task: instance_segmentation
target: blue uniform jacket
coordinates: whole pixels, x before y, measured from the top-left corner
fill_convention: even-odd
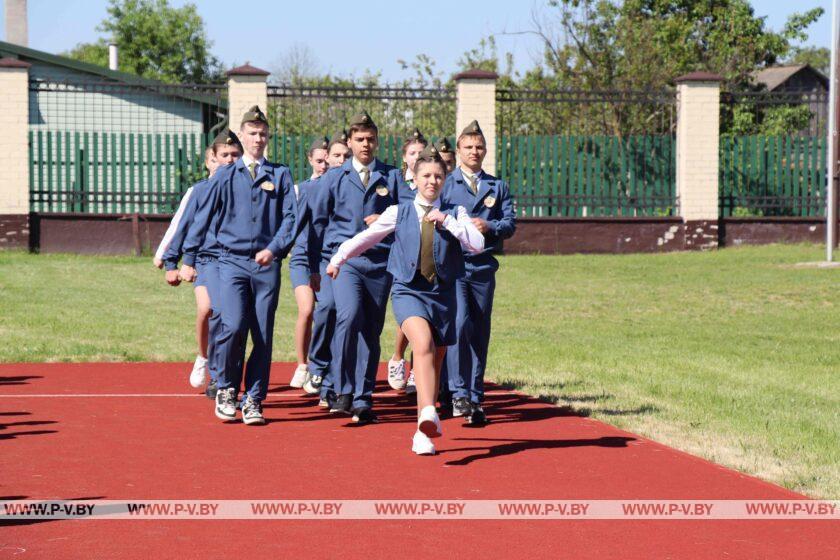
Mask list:
[[[401,181],[400,198],[399,202],[413,202],[416,197],[417,192],[416,188],[412,189],[409,185],[408,181],[405,180],[405,173],[401,171],[400,176]]]
[[[376,159],[367,188],[362,185],[358,172],[352,167],[352,157],[340,167],[329,170],[320,180],[320,184],[313,197],[309,199],[313,233],[309,246],[310,262],[318,262],[322,259],[329,260],[341,243],[367,228],[363,218],[373,214],[380,214],[391,205],[398,204],[402,182],[399,170]],[[364,268],[386,268],[389,248],[393,238],[393,233],[360,256],[347,261],[352,265],[360,265]]]
[[[266,161],[261,167],[258,176],[253,179],[241,158],[235,163],[218,169],[197,201],[196,212],[183,245],[183,263],[194,267],[196,254],[205,241],[208,231],[214,236],[220,252],[249,257],[266,248],[278,259],[284,258],[290,249],[297,232],[295,215],[297,208],[291,175],[288,167]]]
[[[484,268],[488,266],[495,268],[495,259],[491,256],[502,251],[503,240],[512,237],[516,227],[513,203],[507,183],[483,171],[479,172],[479,186],[477,195],[473,194],[465,180],[461,168],[456,168],[446,179],[441,197],[441,201],[454,206],[463,206],[471,217],[478,217],[487,221],[490,230],[485,233],[485,250],[478,254],[464,254],[468,268]]]
[[[165,270],[175,270],[182,255],[183,244],[190,226],[193,220],[197,206],[197,201],[200,195],[207,187],[210,179],[203,179],[192,186],[191,194],[177,227],[162,258],[165,264]],[[219,252],[215,243],[215,239],[209,231],[204,243],[198,252],[198,255],[205,256],[212,256],[217,257]]]
[[[300,183],[298,187],[299,196],[297,202],[298,209],[297,214],[297,229],[299,233],[296,238],[290,257],[290,263],[300,266],[306,266],[310,274],[319,274],[319,261],[310,262],[308,248],[313,241],[314,233],[311,220],[311,202],[314,198],[317,190],[323,184],[319,177]]]

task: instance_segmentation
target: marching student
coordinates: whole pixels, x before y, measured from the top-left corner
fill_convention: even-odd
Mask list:
[[[307,250],[307,231],[298,236],[289,258],[289,274],[298,311],[294,339],[298,364],[290,383],[293,388],[303,388],[309,375],[307,356],[312,335],[312,322],[315,305],[315,293],[310,283],[310,273]],[[307,155],[312,171],[310,179],[296,186],[296,192],[298,204],[298,222],[302,221],[307,198],[316,180],[328,170],[328,151],[330,142],[328,138],[323,137],[315,140],[308,150]]]
[[[391,238],[386,238],[362,254],[348,261],[342,275],[332,283],[336,312],[335,332],[332,338],[330,374],[336,397],[330,408],[332,412],[352,414],[354,423],[365,424],[378,421],[372,410],[372,396],[381,349],[379,340],[383,326],[392,279],[386,268]],[[311,259],[319,254],[327,262],[340,244],[360,232],[388,207],[397,203],[402,181],[398,170],[377,160],[375,154],[378,144],[378,128],[366,112],[352,118],[349,129],[349,146],[354,156],[340,167],[331,170],[321,179],[311,207],[314,242],[310,244]]]
[[[215,268],[215,260],[218,255],[216,248],[208,245],[202,248],[197,266],[198,277],[194,285],[197,310],[196,317],[196,338],[199,351],[189,379],[191,385],[196,388],[204,385],[208,368],[211,379],[206,389],[206,395],[215,397],[216,364],[212,361],[212,348],[210,342],[212,328],[218,323],[211,319],[211,284],[216,275]],[[206,188],[209,178],[199,182],[187,190],[164,238],[158,250],[162,262],[165,266],[167,283],[174,286],[180,284],[177,267],[182,254],[182,246],[187,231],[194,217],[198,194]],[[205,162],[211,178],[218,167],[230,164],[241,156],[242,148],[237,137],[228,129],[217,135],[205,153],[211,157]]]
[[[415,128],[414,132],[405,139],[402,148],[402,171],[404,187],[401,191],[401,200],[412,201],[416,195],[416,188],[413,171],[414,165],[421,152],[427,147],[428,142],[419,129]],[[394,352],[388,363],[388,381],[393,390],[405,390],[407,394],[413,394],[416,390],[413,375],[409,375],[406,381],[404,357],[408,341],[401,329],[397,325]]]
[[[245,396],[240,407],[244,424],[265,424],[261,405],[267,393],[271,361],[274,319],[278,298],[280,260],[289,252],[297,232],[295,225],[296,203],[290,171],[286,166],[269,162],[264,157],[268,136],[268,120],[258,106],[253,106],[242,118],[239,135],[244,151],[242,158],[232,165],[219,169],[198,201],[196,214],[185,241],[181,277],[188,281],[195,277],[194,265],[197,252],[209,231],[213,235],[220,251],[218,262],[218,298],[211,296],[211,305],[220,312],[220,324],[215,341],[219,366],[215,413],[221,420],[234,420],[236,416],[236,399],[243,377],[240,349],[251,332],[252,348],[244,373]]]
[[[495,287],[495,274],[499,264],[493,255],[502,249],[502,241],[512,236],[515,230],[515,215],[512,201],[507,183],[483,171],[482,166],[487,151],[485,138],[477,122],[473,121],[459,135],[455,145],[461,165],[447,178],[441,199],[448,204],[462,206],[466,209],[478,231],[485,236],[484,250],[477,254],[464,253],[466,275],[456,282],[457,301],[457,343],[452,345],[446,357],[445,367],[453,400],[453,416],[466,416],[469,423],[480,427],[488,421],[482,406],[484,399],[484,378],[490,337],[492,309]]]
[[[443,137],[434,144],[446,166],[447,170],[447,175],[451,174],[454,170],[456,166],[456,159],[455,152],[447,138]]]
[[[317,303],[313,316],[312,336],[309,349],[308,378],[304,385],[304,391],[309,394],[320,394],[318,406],[324,408],[330,408],[330,401],[334,401],[336,396],[333,389],[332,378],[328,375],[331,358],[330,346],[335,329],[336,312],[331,279],[323,274],[326,264],[319,255],[310,256],[309,268],[312,272],[310,278],[313,286],[317,288]],[[341,167],[351,155],[348,145],[348,134],[345,129],[333,135],[328,146],[328,161],[331,169]],[[311,203],[315,198],[315,193],[325,182],[319,181],[311,187],[306,203],[302,210],[309,213],[306,218],[311,218]],[[307,244],[314,234],[311,221],[307,220]]]
[[[412,452],[421,455],[434,454],[436,450],[431,438],[441,436],[441,425],[435,407],[438,389],[440,369],[448,346],[455,343],[456,294],[455,281],[464,275],[464,251],[471,254],[480,253],[484,247],[484,239],[463,207],[441,202],[440,195],[446,176],[445,166],[434,146],[430,146],[415,163],[416,191],[415,199],[410,202],[404,200],[386,209],[373,224],[339,246],[326,271],[337,282],[341,277],[339,270],[348,260],[361,254],[395,232],[386,270],[393,276],[392,305],[395,317],[412,346],[417,388],[418,426],[412,441]]]

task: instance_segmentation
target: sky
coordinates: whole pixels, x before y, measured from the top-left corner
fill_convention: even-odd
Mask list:
[[[212,52],[228,67],[246,62],[267,70],[275,69],[289,49],[305,45],[314,57],[317,70],[343,76],[363,74],[366,69],[380,72],[387,82],[410,77],[411,72],[402,70],[398,60],[413,60],[417,54],[424,53],[435,59],[436,67],[448,75],[457,69],[457,62],[464,52],[476,47],[482,38],[495,34],[499,53],[513,52],[516,70],[525,70],[541,57],[540,42],[533,36],[511,34],[533,28],[532,13],[544,3],[532,0],[429,0],[413,3],[390,0],[323,1],[253,0],[238,2],[214,0],[195,0],[213,45]],[[106,16],[107,0],[28,0],[29,47],[57,54],[80,43],[95,41],[100,35],[95,28]],[[821,6],[827,13],[809,29],[810,38],[805,44],[829,47],[831,0],[752,0],[756,13],[767,18],[768,27],[775,30],[781,29],[790,13]],[[0,36],[5,37],[5,20],[0,11]],[[185,4],[187,0],[169,0],[175,7]],[[321,7],[317,12],[311,10],[314,5]]]

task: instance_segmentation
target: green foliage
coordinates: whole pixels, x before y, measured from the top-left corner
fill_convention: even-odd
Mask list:
[[[202,20],[194,4],[186,4],[180,8],[171,7],[168,0],[110,0],[108,15],[96,29],[119,46],[119,70],[136,74],[143,77],[173,83],[207,83],[220,81],[222,75],[220,63],[210,52],[211,42],[207,37]],[[95,64],[107,66],[108,58],[107,47],[108,39],[102,38],[96,42],[81,44],[65,54],[70,57]]]
[[[831,54],[829,49],[824,47],[799,47],[794,49],[790,57],[787,62],[793,64],[807,64],[819,71],[828,76],[830,72],[830,60]]]
[[[725,130],[724,134],[730,136],[760,135],[765,136],[784,136],[797,133],[808,128],[812,115],[810,108],[806,105],[759,106],[755,103],[742,103],[735,104],[732,109],[731,125]]]

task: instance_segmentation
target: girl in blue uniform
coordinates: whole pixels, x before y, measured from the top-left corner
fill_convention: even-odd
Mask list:
[[[412,348],[417,390],[418,424],[412,443],[412,451],[420,455],[435,454],[435,447],[431,439],[441,435],[440,421],[435,408],[440,370],[447,346],[455,343],[456,296],[454,288],[456,280],[464,275],[464,260],[462,250],[477,254],[484,249],[484,238],[475,227],[463,207],[441,203],[440,196],[446,175],[446,168],[436,149],[430,145],[419,157],[413,169],[417,187],[415,199],[391,206],[369,227],[341,244],[331,260],[326,272],[333,280],[338,276],[340,267],[349,259],[362,253],[395,231],[395,238],[390,251],[387,268],[394,280],[391,294],[393,311]]]
[[[310,272],[307,254],[307,236],[305,232],[298,237],[290,256],[289,272],[298,311],[295,329],[295,347],[298,364],[290,384],[294,388],[302,388],[309,376],[307,356],[312,336],[312,322],[315,303],[315,293],[310,283]],[[309,192],[315,181],[328,170],[328,158],[329,138],[323,137],[315,140],[307,153],[309,163],[312,168],[312,175],[309,180],[295,187],[298,204],[298,219],[301,219]]]
[[[403,180],[406,188],[402,189],[400,193],[400,201],[413,201],[416,195],[416,188],[413,170],[418,157],[427,146],[428,142],[419,129],[415,128],[414,132],[407,137],[402,147],[403,164],[402,168]],[[407,394],[412,394],[416,391],[413,374],[406,381],[405,354],[408,345],[408,341],[401,328],[397,325],[394,352],[388,363],[388,383],[395,390],[405,390]]]

